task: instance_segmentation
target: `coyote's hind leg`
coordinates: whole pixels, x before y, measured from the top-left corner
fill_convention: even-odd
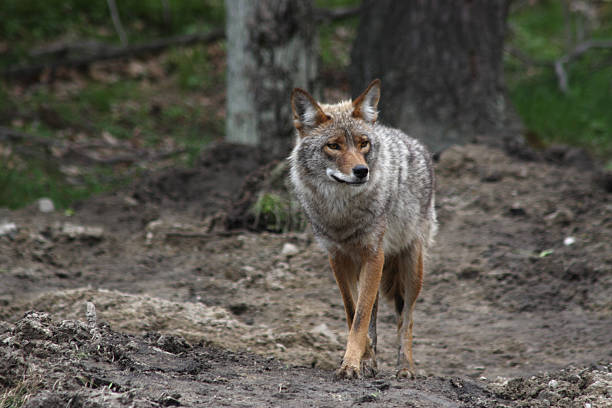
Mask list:
[[[423,248],[421,242],[415,241],[414,243],[406,253],[402,253],[398,259],[398,273],[401,274],[403,286],[400,292],[396,293],[395,300],[396,311],[398,315],[398,367],[397,378],[414,378],[415,374],[415,370],[412,352],[412,343],[413,315],[414,307],[422,286],[423,278]]]

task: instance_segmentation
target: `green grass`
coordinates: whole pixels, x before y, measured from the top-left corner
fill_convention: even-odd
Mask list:
[[[217,105],[201,103],[202,96],[217,92],[224,87],[225,78],[210,57],[207,45],[171,48],[158,58],[134,61],[142,65],[146,72],[141,76],[128,74],[119,62],[103,65],[99,76],[77,75],[71,74],[67,81],[24,87],[0,80],[0,124],[36,136],[60,141],[82,138],[95,142],[105,132],[118,140],[151,149],[162,149],[170,143],[187,153],[177,156],[178,164],[194,165],[203,146],[212,139],[222,135],[224,124]],[[29,55],[29,50],[57,41],[72,42],[91,39],[116,44],[119,40],[111,20],[106,1],[66,0],[51,0],[44,2],[29,0],[1,0],[0,5],[0,70],[18,64],[31,63],[35,59]],[[91,164],[82,166],[80,176],[69,179],[59,168],[65,163],[42,150],[27,144],[13,147],[12,153],[0,144],[0,206],[16,208],[29,204],[41,197],[50,197],[59,208],[69,208],[73,202],[99,192],[116,188],[140,170]],[[117,3],[123,25],[132,44],[160,37],[206,31],[212,27],[222,27],[224,23],[223,0],[168,0],[170,20],[165,19],[162,0],[124,0]],[[146,73],[151,70],[157,70],[156,77]]]
[[[176,73],[178,84],[182,90],[201,90],[212,85],[216,81],[220,81],[224,82],[224,78],[215,78],[211,73],[211,63],[206,48],[201,46],[196,46],[188,48],[179,48],[171,50],[168,54],[165,65],[167,70]]]
[[[584,147],[606,160],[612,159],[612,98],[611,94],[612,66],[598,69],[590,69],[584,64],[578,64],[569,71],[570,89],[566,95],[559,90],[556,76],[551,72],[544,72],[533,77],[518,81],[510,90],[510,96],[527,128],[533,132],[546,144],[560,143]]]
[[[94,140],[105,131],[119,140],[137,141],[144,147],[156,148],[163,145],[168,138],[172,139],[177,147],[186,149],[185,164],[192,165],[205,144],[223,131],[223,121],[214,117],[214,113],[208,108],[180,101],[181,92],[175,94],[176,102],[167,104],[152,99],[151,90],[142,88],[136,81],[120,81],[114,84],[90,84],[72,96],[59,98],[51,89],[41,88],[20,101],[19,109],[23,112],[38,112],[44,108],[53,112],[68,129],[77,129],[85,124],[88,129],[70,131],[70,134],[84,132]],[[109,166],[88,166],[77,184],[67,182],[65,175],[58,169],[61,163],[39,150],[36,159],[30,154],[28,159],[15,160],[17,164],[5,159],[0,162],[0,207],[18,208],[42,197],[50,197],[59,208],[67,208],[75,201],[100,192],[116,188],[126,181],[124,173]],[[19,130],[41,137],[53,139],[58,132],[43,121],[35,120],[25,122]],[[126,173],[132,178],[133,173]]]
[[[16,62],[29,61],[28,52],[33,46],[48,42],[51,39],[75,40],[82,39],[94,39],[106,42],[118,43],[119,39],[112,22],[106,1],[74,0],[50,0],[43,2],[32,0],[1,0],[0,5],[0,42],[5,41],[9,46],[7,52],[0,56],[0,69]],[[168,0],[170,20],[166,20],[162,0],[123,0],[116,3],[121,20],[130,43],[137,43],[144,40],[156,37],[197,32],[220,26],[224,24],[224,15],[223,0]]]
[[[0,395],[0,408],[20,408],[27,402],[29,398],[39,390],[40,386],[40,380],[34,376],[34,378],[25,379],[17,384],[12,388],[4,390]]]
[[[569,81],[569,91],[566,95],[560,91],[557,78],[552,67],[526,67],[512,57],[505,56],[506,83],[509,95],[526,127],[543,145],[566,144],[583,147],[605,162],[612,162],[612,87],[612,50],[594,49],[566,65]],[[521,50],[536,61],[553,61],[568,52],[564,11],[560,1],[539,1],[532,7],[523,7],[509,17],[510,32],[509,45]],[[599,23],[591,33],[593,38],[612,38],[612,3],[602,5],[599,11]],[[570,31],[575,33],[577,16],[572,13]]]
[[[108,181],[101,181],[95,176],[90,175],[78,186],[72,185],[66,181],[65,177],[57,167],[52,167],[49,162],[31,159],[23,166],[16,168],[4,163],[0,164],[0,206],[15,209],[31,203],[42,197],[51,198],[57,209],[67,209],[73,202],[87,197],[92,194],[104,191],[116,184]]]
[[[200,97],[224,83],[224,78],[212,70],[206,47],[196,46],[188,48],[171,50],[157,62],[166,72],[160,81],[154,84],[140,78],[123,78],[115,82],[104,82],[88,79],[79,87],[64,89],[55,85],[38,85],[18,95],[9,92],[10,85],[0,83],[0,126],[10,126],[32,135],[55,140],[83,135],[95,142],[105,131],[119,140],[129,141],[145,148],[163,148],[170,139],[177,149],[184,149],[186,153],[178,157],[182,164],[193,165],[204,145],[224,131],[223,119],[217,115],[218,106],[207,106],[199,103]],[[0,157],[0,207],[17,208],[28,204],[41,197],[51,197],[58,208],[67,208],[74,202],[96,193],[116,188],[124,183],[126,176],[133,177],[134,172],[117,171],[109,166],[86,167],[77,184],[66,182],[66,176],[59,170],[60,162],[36,148],[36,158],[29,153],[12,158],[20,165],[10,165],[10,157]],[[16,118],[22,118],[17,126],[13,123]]]
[[[352,45],[352,41],[355,35],[359,17],[353,17],[342,21],[321,24],[318,28],[318,32],[320,52],[321,69],[341,70],[346,68],[350,62],[350,54]],[[358,6],[361,2],[360,0],[334,0],[328,1],[318,0],[314,2],[317,7],[325,8],[346,7]]]

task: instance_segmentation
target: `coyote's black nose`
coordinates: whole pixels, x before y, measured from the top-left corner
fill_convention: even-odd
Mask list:
[[[368,174],[368,167],[364,165],[356,165],[352,170],[354,175],[359,178],[361,179],[365,178]]]

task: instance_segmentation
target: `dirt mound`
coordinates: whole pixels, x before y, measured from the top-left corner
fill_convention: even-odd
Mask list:
[[[342,346],[336,335],[323,325],[303,333],[270,330],[266,325],[246,324],[237,319],[239,315],[247,312],[248,305],[239,303],[226,308],[189,302],[174,302],[150,296],[132,295],[115,291],[84,289],[69,290],[45,293],[31,301],[27,307],[59,315],[68,319],[77,319],[85,316],[86,304],[91,303],[95,305],[99,319],[109,324],[114,329],[125,333],[142,334],[152,331],[180,336],[193,343],[200,342],[207,345],[232,351],[246,350],[267,356],[273,356],[295,364],[323,366],[330,369],[335,367],[335,354],[341,351]],[[289,355],[287,349],[292,350]]]
[[[250,175],[257,172],[260,167],[268,162],[264,152],[254,147],[218,142],[207,148],[194,168],[181,170],[171,169],[159,174],[154,174],[145,178],[134,187],[133,198],[139,201],[158,203],[166,207],[172,207],[183,210],[193,207],[199,208],[194,215],[201,216],[212,215],[219,211],[227,209],[235,199],[246,178]]]
[[[12,402],[22,402],[24,407],[80,406],[85,407],[209,406],[280,405],[303,406],[359,406],[380,405],[395,407],[405,406],[408,401],[412,407],[463,407],[520,406],[543,407],[552,405],[562,407],[605,406],[612,381],[611,366],[601,366],[582,370],[570,369],[526,379],[521,378],[505,380],[487,386],[464,379],[429,377],[412,382],[399,382],[391,377],[353,381],[334,382],[331,372],[282,365],[277,360],[189,343],[180,336],[149,333],[141,337],[118,333],[98,321],[94,309],[90,307],[87,322],[77,320],[56,320],[46,313],[30,311],[13,325],[4,324],[0,331],[0,353],[3,369],[2,386],[19,390],[19,394],[5,394],[3,398],[12,398]]]
[[[133,183],[118,191],[104,194],[77,203],[74,207],[77,213],[86,213],[90,223],[106,224],[116,233],[140,231],[150,223],[166,214],[181,214],[193,219],[208,219],[208,222],[225,229],[225,217],[227,212],[239,199],[246,180],[268,162],[268,157],[266,153],[257,148],[222,142],[214,142],[205,150],[196,164],[191,168],[173,168],[145,174]],[[114,222],[108,223],[109,218]]]
[[[528,378],[499,379],[488,387],[496,396],[513,401],[519,406],[540,407],[608,407],[612,401],[612,364],[594,364],[590,367],[581,369],[572,367],[554,372],[542,374]]]

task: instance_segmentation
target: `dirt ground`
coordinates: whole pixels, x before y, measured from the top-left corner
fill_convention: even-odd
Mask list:
[[[196,168],[167,170],[149,174],[123,190],[89,199],[76,206],[74,214],[40,212],[37,204],[19,211],[0,211],[0,396],[27,399],[26,407],[273,406],[498,407],[612,407],[612,194],[599,172],[540,160],[524,160],[485,146],[454,147],[442,153],[437,164],[437,207],[441,229],[427,267],[425,286],[415,311],[414,348],[418,378],[403,382],[394,379],[395,323],[391,308],[384,304],[379,312],[378,376],[354,381],[333,381],[333,370],[340,362],[347,335],[342,303],[323,251],[316,245],[309,231],[280,234],[225,229],[225,216],[239,196],[244,180],[263,164],[262,158],[244,148],[219,143],[205,152]]]

